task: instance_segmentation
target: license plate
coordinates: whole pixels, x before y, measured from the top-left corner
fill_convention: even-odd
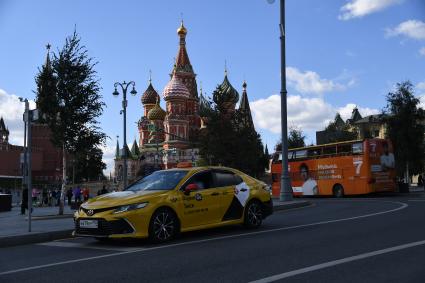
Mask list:
[[[98,228],[98,220],[80,220],[79,225],[80,223],[80,228]]]

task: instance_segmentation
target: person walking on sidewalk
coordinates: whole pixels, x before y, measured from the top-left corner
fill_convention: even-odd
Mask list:
[[[84,187],[82,193],[84,201],[87,201],[89,198],[89,190],[86,186],[85,189]]]
[[[71,207],[72,198],[73,194],[71,186],[70,188],[68,188],[66,195],[67,197],[69,207],[70,205]]]

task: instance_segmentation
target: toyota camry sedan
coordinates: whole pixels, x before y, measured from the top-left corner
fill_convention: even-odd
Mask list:
[[[237,170],[223,167],[198,167],[196,168],[180,168],[157,171],[133,183],[123,191],[110,193],[93,198],[82,204],[78,211],[74,214],[75,226],[74,236],[94,237],[98,239],[111,238],[149,238],[154,242],[163,242],[171,239],[180,232],[190,231],[227,225],[242,224],[250,228],[256,228],[260,226],[265,218],[272,213],[273,206],[269,190],[266,184]]]

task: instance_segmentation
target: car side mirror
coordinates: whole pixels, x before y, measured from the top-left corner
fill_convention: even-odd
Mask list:
[[[189,192],[195,191],[199,189],[198,185],[194,183],[190,183],[192,184],[189,184],[185,187],[184,192],[185,195],[189,195],[191,193]]]

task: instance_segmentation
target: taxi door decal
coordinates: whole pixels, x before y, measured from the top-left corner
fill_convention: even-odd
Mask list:
[[[248,185],[244,182],[241,183],[234,188],[234,195],[232,201],[230,205],[227,209],[223,217],[222,221],[238,219],[240,219],[243,215],[244,208],[249,197],[250,191],[250,189]]]

